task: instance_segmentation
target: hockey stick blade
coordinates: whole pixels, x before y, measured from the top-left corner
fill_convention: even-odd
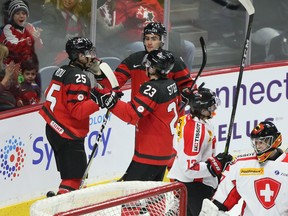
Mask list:
[[[105,75],[109,81],[113,89],[114,88],[115,88],[119,86],[118,81],[114,74],[113,70],[111,68],[106,62],[102,62],[99,66],[99,67],[101,70]]]
[[[251,0],[239,0],[239,1],[246,10],[249,15],[249,16],[255,13],[255,9],[253,5],[252,4]]]

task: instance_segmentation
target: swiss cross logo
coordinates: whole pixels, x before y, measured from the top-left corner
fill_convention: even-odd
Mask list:
[[[255,192],[257,196],[258,199],[263,206],[264,208],[268,209],[272,208],[275,204],[275,199],[277,198],[279,191],[281,187],[281,183],[273,179],[269,178],[265,178],[257,180],[254,183]]]

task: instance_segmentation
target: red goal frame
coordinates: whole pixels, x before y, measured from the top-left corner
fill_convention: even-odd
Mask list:
[[[160,186],[156,188],[148,189],[144,191],[129,195],[130,196],[124,196],[91,205],[78,208],[69,210],[69,211],[57,213],[55,216],[68,216],[86,214],[112,207],[124,204],[125,203],[136,201],[142,199],[149,198],[152,194],[153,196],[177,190],[180,190],[179,205],[179,215],[182,216],[186,216],[187,200],[187,191],[186,187],[183,183],[177,182],[176,182],[162,186]]]

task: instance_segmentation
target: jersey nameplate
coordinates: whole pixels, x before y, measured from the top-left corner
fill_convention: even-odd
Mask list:
[[[63,75],[63,74],[67,71],[62,68],[60,68],[55,72],[55,76],[62,77]]]

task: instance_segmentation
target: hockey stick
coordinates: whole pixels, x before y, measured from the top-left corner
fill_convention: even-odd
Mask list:
[[[203,70],[206,65],[207,59],[207,51],[205,42],[203,37],[201,35],[200,40],[200,41],[202,52],[202,61],[201,66],[198,73],[193,81],[193,82],[190,89],[192,90],[196,83],[196,82],[200,76]],[[184,109],[188,102],[185,102],[180,108],[180,112]]]
[[[88,177],[88,173],[90,169],[92,162],[96,154],[98,148],[98,144],[102,136],[103,132],[104,129],[108,121],[108,118],[110,114],[110,112],[108,109],[104,117],[104,119],[94,145],[89,160],[87,164],[87,166],[80,183],[79,189],[82,189],[85,183],[86,178]],[[118,81],[117,80],[112,70],[108,64],[104,62],[102,62],[99,66],[101,70],[105,75],[109,81],[113,89],[119,87]]]
[[[200,40],[200,41],[202,52],[202,61],[200,69],[196,77],[195,78],[191,87],[192,90],[193,88],[196,83],[196,82],[201,74],[203,70],[206,65],[207,59],[207,51],[205,42],[203,37],[201,35]]]
[[[233,104],[228,132],[224,153],[228,154],[231,138],[234,121],[235,117],[238,100],[243,73],[246,59],[249,46],[249,42],[252,26],[255,10],[250,0],[239,0],[239,2],[243,5],[247,12],[249,16],[249,18],[246,36],[241,59],[240,68],[237,84],[236,89],[235,98]]]

